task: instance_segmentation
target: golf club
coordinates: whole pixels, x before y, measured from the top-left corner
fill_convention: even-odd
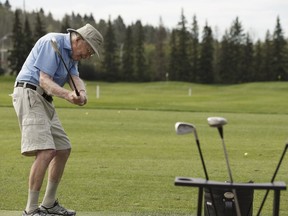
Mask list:
[[[283,160],[285,155],[288,148],[288,144],[286,144],[286,145],[283,152],[281,156],[278,164],[271,180],[271,183],[273,183],[275,179],[281,164]],[[260,207],[258,211],[257,216],[260,216],[260,214],[264,205],[266,200],[269,193],[269,190],[267,190],[263,199],[261,203]]]
[[[204,171],[206,180],[207,180],[208,182],[209,178],[204,160],[204,159],[200,146],[200,142],[198,138],[197,132],[195,126],[189,123],[181,122],[177,122],[175,125],[175,130],[178,135],[182,135],[194,132],[194,135],[198,149],[200,157]],[[212,205],[214,207],[215,211],[215,215],[218,216],[218,215],[214,199],[213,195],[212,190],[213,189],[209,188],[209,192],[211,197]]]
[[[79,92],[75,84],[71,74],[70,73],[68,68],[60,52],[55,38],[52,38],[51,40],[51,44],[55,52],[57,53],[65,67],[69,76],[71,80],[75,91],[77,96],[80,96]]]
[[[227,124],[227,120],[225,118],[221,117],[210,117],[207,119],[209,126],[213,127],[217,127],[219,133],[221,138],[224,151],[225,159],[226,159],[226,163],[230,180],[231,183],[233,183],[233,179],[232,174],[228,157],[228,155],[224,139],[223,129],[223,125]],[[235,202],[236,212],[237,216],[241,216],[241,213],[239,204],[237,196],[236,191],[234,188],[232,191],[234,193],[235,197]]]

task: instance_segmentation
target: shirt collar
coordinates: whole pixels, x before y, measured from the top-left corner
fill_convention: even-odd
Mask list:
[[[70,38],[70,33],[66,33],[68,34],[65,34],[64,39],[64,49],[66,49],[70,52],[69,53],[70,58],[72,54],[72,50]]]

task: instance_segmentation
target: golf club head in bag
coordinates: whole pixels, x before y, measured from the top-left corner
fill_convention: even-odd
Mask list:
[[[225,118],[221,117],[208,117],[208,119],[207,120],[210,127],[217,127],[217,128],[222,139],[223,139],[223,127],[226,123],[227,125],[227,120]]]
[[[221,117],[208,117],[208,119],[207,120],[210,127],[216,127],[218,130],[219,134],[221,138],[223,148],[225,157],[226,163],[227,168],[230,182],[233,183],[232,171],[231,170],[228,155],[225,143],[224,138],[223,126],[227,124],[227,120],[225,118]],[[236,192],[236,190],[232,190],[233,194],[234,192],[234,197],[236,210],[237,216],[241,216],[241,213],[237,195]]]
[[[190,123],[182,122],[177,122],[175,125],[175,130],[178,135],[182,135],[190,133],[194,133],[194,135],[196,142],[202,165],[207,182],[209,179],[208,173],[206,167],[204,159],[200,145],[200,141],[199,141],[196,129],[194,125]],[[212,208],[214,209],[215,215],[216,216],[218,216],[217,210],[214,199],[212,190],[210,187],[209,191],[211,202]]]
[[[198,139],[198,137],[196,129],[194,125],[190,123],[182,122],[177,122],[175,125],[175,130],[178,135],[182,135],[190,133],[194,133],[195,139],[199,140]]]
[[[201,150],[200,143],[195,126],[193,124],[184,122],[177,122],[175,125],[175,130],[178,135],[182,135],[190,133],[194,133],[194,135],[198,150],[202,164],[204,171],[206,179],[206,180],[210,180],[209,179],[205,163],[203,155]]]

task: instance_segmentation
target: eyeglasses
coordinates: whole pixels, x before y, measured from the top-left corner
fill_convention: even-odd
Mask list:
[[[91,49],[89,44],[86,42],[87,48],[87,52],[89,55],[89,57],[91,57],[95,54],[93,50]]]

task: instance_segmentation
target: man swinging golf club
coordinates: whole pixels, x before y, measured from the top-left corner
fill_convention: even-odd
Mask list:
[[[13,95],[13,105],[17,115],[22,136],[21,143],[21,153],[26,156],[35,156],[35,160],[31,168],[29,178],[29,187],[27,204],[22,216],[64,215],[68,216],[77,214],[74,210],[69,210],[60,205],[56,197],[56,192],[65,168],[65,165],[69,157],[71,149],[71,144],[61,124],[52,101],[54,96],[64,99],[76,105],[82,106],[87,103],[86,89],[83,81],[79,78],[78,65],[79,60],[88,58],[95,53],[99,58],[99,52],[103,42],[103,37],[92,25],[88,24],[76,30],[68,29],[68,34],[56,33],[49,33],[38,40],[26,60],[16,79]],[[39,207],[39,194],[47,169],[48,171],[48,179],[45,194],[41,204]],[[71,90],[68,90],[63,87],[66,82],[70,83]]]

